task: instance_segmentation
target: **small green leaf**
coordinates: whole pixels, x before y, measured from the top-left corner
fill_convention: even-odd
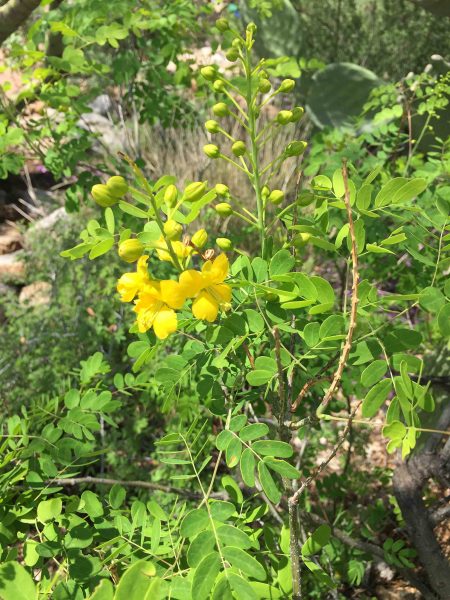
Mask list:
[[[278,473],[284,477],[291,479],[297,479],[301,477],[301,473],[293,466],[287,462],[283,460],[276,459],[271,457],[265,457],[264,462],[269,468]]]
[[[266,465],[262,461],[258,463],[258,469],[259,479],[264,492],[270,501],[277,505],[281,498],[281,493],[278,488],[275,482]]]
[[[210,597],[210,593],[214,585],[215,580],[219,574],[221,564],[220,555],[215,551],[205,556],[195,570],[192,582],[192,598],[200,600],[206,600]]]
[[[268,434],[270,428],[264,423],[253,423],[248,425],[247,425],[240,431],[239,436],[242,441],[250,441],[255,440],[264,436]]]
[[[275,275],[289,273],[292,269],[295,264],[295,259],[288,250],[283,249],[278,251],[273,257],[270,263],[269,269],[269,273],[271,277]]]
[[[190,512],[186,515],[181,523],[180,532],[183,537],[191,538],[195,536],[200,532],[206,529],[209,525],[209,518],[206,509],[201,509],[195,509]]]
[[[302,546],[302,556],[307,557],[313,556],[319,552],[323,547],[329,543],[331,536],[331,529],[328,525],[324,524],[318,527]]]
[[[38,506],[37,511],[37,518],[42,524],[55,519],[60,515],[62,511],[62,500],[59,498],[52,498],[52,499],[41,501]],[[1,596],[1,589],[0,594]]]
[[[242,444],[238,437],[234,437],[234,439],[229,442],[226,449],[226,462],[228,467],[232,468],[236,466],[239,462],[242,451]]]
[[[261,581],[265,581],[267,576],[264,568],[258,561],[243,550],[237,547],[227,546],[222,551],[225,559],[233,566],[244,572],[247,575]]]
[[[276,440],[257,440],[252,445],[253,450],[258,454],[265,456],[272,456],[284,458],[288,458],[292,456],[293,452],[291,445],[285,442]]]
[[[254,455],[252,451],[247,447],[242,454],[240,462],[240,467],[242,478],[245,484],[249,487],[255,487],[255,474],[256,460]]]
[[[372,418],[379,410],[385,401],[392,387],[392,383],[390,379],[383,379],[376,384],[367,394],[363,401],[362,408],[362,416],[365,418]]]
[[[361,375],[361,384],[366,387],[371,387],[375,384],[382,379],[386,372],[388,367],[385,360],[376,360],[365,368]]]

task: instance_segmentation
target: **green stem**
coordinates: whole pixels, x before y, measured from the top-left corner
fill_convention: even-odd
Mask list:
[[[182,273],[183,269],[176,254],[174,250],[171,242],[166,236],[164,230],[164,225],[159,214],[154,197],[150,195],[150,201],[155,215],[155,219],[157,223],[163,237],[166,243],[168,251],[176,268]]]
[[[248,125],[250,140],[250,159],[253,171],[251,178],[251,182],[255,192],[256,198],[257,208],[258,226],[260,239],[261,255],[264,259],[265,253],[265,211],[263,197],[262,199],[259,165],[256,118],[252,86],[252,74],[250,53],[247,49],[244,62],[247,84],[247,94],[246,99],[248,110]]]

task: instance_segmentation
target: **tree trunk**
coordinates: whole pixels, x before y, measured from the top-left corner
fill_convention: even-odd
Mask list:
[[[20,26],[39,5],[41,0],[10,0],[5,5],[0,7],[0,45]]]

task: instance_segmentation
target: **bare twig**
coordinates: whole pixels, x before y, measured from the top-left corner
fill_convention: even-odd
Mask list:
[[[358,268],[358,260],[357,245],[352,212],[350,201],[350,195],[348,183],[348,174],[346,162],[344,159],[342,170],[345,191],[344,200],[347,212],[351,242],[352,270],[352,296],[349,327],[339,360],[338,366],[334,374],[331,384],[324,397],[318,409],[318,414],[323,412],[331,400],[340,382],[352,345],[352,341],[357,322],[358,288],[359,275]]]

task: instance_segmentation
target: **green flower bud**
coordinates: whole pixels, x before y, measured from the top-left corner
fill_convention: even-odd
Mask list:
[[[268,302],[275,302],[279,299],[278,295],[272,292],[266,292],[265,297]]]
[[[96,184],[91,188],[91,193],[96,203],[102,207],[109,207],[115,204],[119,201],[118,197],[113,196],[106,185],[102,184]]]
[[[169,185],[168,185],[164,193],[164,202],[170,207],[172,207],[176,204],[178,196],[178,191],[175,185],[171,184]]]
[[[246,31],[253,34],[254,33],[256,32],[257,28],[256,24],[254,22],[250,22],[247,26]]]
[[[282,125],[285,125],[291,122],[293,114],[292,111],[288,110],[280,110],[276,118],[277,122]]]
[[[183,230],[182,226],[173,219],[169,219],[169,220],[165,222],[163,228],[165,234],[169,240],[173,241],[180,240]]]
[[[229,110],[228,106],[224,103],[220,102],[215,104],[212,108],[214,114],[219,117],[224,117],[228,115],[229,114]]]
[[[299,106],[293,108],[292,111],[293,116],[291,120],[293,122],[297,122],[303,117],[304,113],[304,108]]]
[[[194,233],[194,234],[191,239],[192,244],[197,248],[201,249],[202,248],[206,245],[208,239],[208,235],[205,229],[201,229]]]
[[[227,238],[216,238],[216,243],[219,248],[224,251],[228,251],[232,249],[233,245],[231,240]]]
[[[246,152],[246,146],[244,142],[242,141],[235,141],[232,146],[232,150],[233,154],[237,157],[243,156]]]
[[[270,202],[275,205],[278,205],[282,203],[284,199],[284,195],[283,191],[279,190],[273,190],[270,194],[268,198],[269,202]]]
[[[215,24],[217,28],[220,32],[224,32],[228,30],[229,28],[229,24],[227,19],[223,18],[218,18],[220,19],[217,19]]]
[[[238,49],[237,49],[233,47],[227,51],[225,57],[226,55],[227,60],[231,62],[235,62],[238,59],[239,55]]]
[[[307,143],[303,141],[294,141],[289,144],[288,145],[285,150],[285,155],[291,157],[296,156],[300,156],[305,150],[307,146]]]
[[[227,216],[231,215],[233,211],[231,205],[228,203],[223,202],[225,203],[220,203],[218,204],[214,207],[217,213],[222,216]]]
[[[270,192],[270,190],[268,186],[266,185],[264,185],[261,190],[261,194],[263,198],[267,198],[269,196]]]
[[[128,189],[128,185],[126,181],[123,177],[119,176],[114,176],[109,178],[106,184],[109,192],[114,196],[118,198],[122,197],[127,193]]]
[[[216,79],[213,84],[213,89],[218,92],[222,92],[225,88],[225,83],[224,81],[220,79]]]
[[[209,65],[211,66],[206,66],[200,69],[200,72],[204,79],[211,81],[215,79],[216,77],[216,70],[213,66]]]
[[[220,150],[219,150],[218,146],[217,146],[213,144],[208,144],[203,147],[203,150],[206,155],[207,156],[212,159],[216,159],[219,158],[220,154]]]
[[[294,89],[295,85],[295,81],[291,79],[286,79],[281,82],[281,83],[278,91],[282,93],[288,93],[292,91]]]
[[[144,246],[138,239],[134,238],[132,239],[128,239],[119,244],[118,251],[119,256],[126,262],[131,263],[137,261],[142,255],[144,251]]]
[[[299,248],[303,247],[307,244],[311,237],[311,233],[305,232],[301,232],[293,238],[293,243],[295,247]]]
[[[261,93],[268,93],[271,89],[271,84],[269,80],[265,78],[261,78],[258,85],[258,88]]]
[[[240,38],[234,38],[232,42],[232,47],[238,50],[239,49],[241,48],[242,42]]]
[[[205,127],[208,132],[213,133],[217,133],[220,131],[220,127],[218,122],[214,120],[209,120],[205,122]]]
[[[216,193],[220,196],[227,196],[229,193],[229,187],[224,184],[218,183],[217,185],[216,183],[215,189]]]
[[[205,194],[207,187],[207,182],[194,182],[185,187],[183,199],[188,202],[194,202],[198,200]]]

